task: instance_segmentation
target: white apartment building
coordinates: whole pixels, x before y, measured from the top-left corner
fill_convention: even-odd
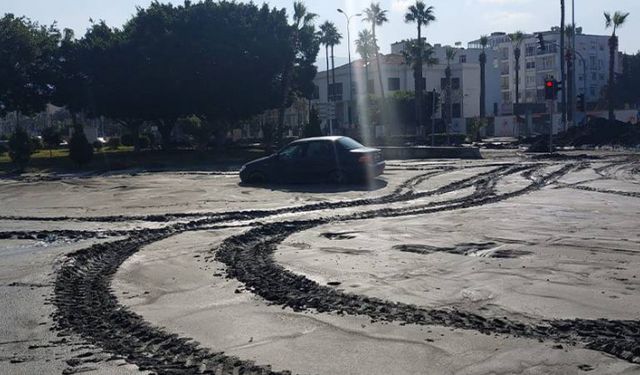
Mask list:
[[[527,34],[521,46],[520,68],[519,77],[519,98],[521,103],[544,103],[544,83],[546,78],[553,77],[559,81],[561,80],[560,33],[560,29],[556,27],[551,30],[542,32],[546,45],[544,51],[539,51],[537,33]],[[584,94],[587,102],[592,105],[603,101],[605,89],[608,82],[609,53],[608,42],[609,36],[604,35],[590,35],[582,33],[582,28],[576,28],[576,48],[577,56],[574,62],[575,85],[574,90],[575,95]],[[509,115],[514,113],[513,105],[516,95],[516,66],[513,43],[506,33],[496,32],[489,35],[489,47],[496,51],[499,58],[500,83],[499,85],[501,100],[499,111],[500,115]],[[477,48],[479,44],[479,39],[468,43],[469,48]],[[617,73],[621,73],[621,60],[616,62]]]
[[[373,58],[366,67],[363,60],[352,61],[352,84],[349,84],[349,65],[343,65],[335,69],[335,88],[333,97],[329,98],[329,87],[334,87],[332,71],[319,72],[314,81],[317,88],[317,96],[311,103],[319,108],[325,129],[329,130],[330,119],[335,119],[330,125],[334,133],[339,133],[346,129],[356,129],[363,120],[357,105],[367,93],[379,97],[381,93],[376,62]],[[480,116],[480,49],[469,49],[454,47],[457,53],[450,65],[452,73],[452,106],[453,121],[448,130],[454,133],[466,133],[466,119]],[[406,62],[402,52],[404,48],[404,42],[392,44],[392,54],[380,55],[384,96],[389,97],[398,92],[406,91],[415,92],[415,86],[412,67]],[[435,91],[441,96],[440,113],[436,114],[435,118],[442,118],[445,83],[446,55],[446,46],[434,45],[435,64],[422,66],[426,92]],[[485,106],[487,115],[493,115],[498,110],[500,102],[500,94],[498,85],[500,77],[497,62],[497,53],[491,49],[487,49],[486,80],[487,85]]]

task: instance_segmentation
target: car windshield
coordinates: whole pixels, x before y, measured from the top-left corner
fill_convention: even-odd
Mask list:
[[[340,138],[338,141],[343,147],[349,150],[361,148],[364,148],[365,146],[350,138]]]

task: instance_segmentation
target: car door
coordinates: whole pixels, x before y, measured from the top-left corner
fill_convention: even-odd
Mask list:
[[[330,141],[315,141],[309,143],[306,154],[306,171],[307,179],[317,181],[324,180],[328,177],[329,173],[335,170],[337,165],[336,152],[334,142]]]
[[[306,175],[305,167],[306,162],[305,157],[307,147],[307,143],[295,143],[286,147],[278,153],[278,162],[276,174],[280,182],[287,183],[293,183],[304,182]]]

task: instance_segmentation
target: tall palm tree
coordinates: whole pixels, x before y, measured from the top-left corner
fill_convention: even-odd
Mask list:
[[[276,131],[276,142],[281,143],[283,128],[284,130],[284,117],[292,85],[295,60],[300,48],[300,34],[303,29],[309,27],[313,27],[313,21],[317,18],[317,14],[309,12],[302,1],[294,1],[293,23],[290,25],[291,29],[290,43],[292,47],[292,52],[288,62],[284,67],[282,85],[282,99],[278,114],[278,125]]]
[[[519,119],[517,109],[519,107],[520,99],[520,69],[521,47],[524,41],[525,37],[524,33],[521,31],[516,31],[515,33],[509,34],[513,47],[515,62],[515,105],[514,112],[518,121]]]
[[[379,3],[371,3],[370,6],[363,11],[364,15],[363,21],[371,23],[371,30],[373,41],[376,51],[375,55],[378,74],[378,78],[381,91],[381,95],[384,103],[385,95],[382,78],[382,72],[381,68],[379,51],[379,47],[377,43],[376,32],[376,26],[380,26],[387,22],[388,22],[387,14],[387,10],[382,10]]]
[[[320,44],[325,46],[326,68],[326,79],[327,97],[327,101],[330,101],[331,96],[330,91],[330,81],[329,72],[330,68],[329,55],[329,47],[331,43],[329,39],[329,36],[331,32],[331,28],[336,26],[329,21],[325,21],[319,28],[320,30],[318,35]]]
[[[481,73],[480,80],[481,87],[480,96],[480,116],[483,120],[486,116],[486,64],[487,60],[486,51],[485,51],[488,44],[489,40],[488,36],[484,35],[480,37],[480,44],[482,48],[482,51],[479,57],[480,67],[481,67],[480,75]]]
[[[424,48],[422,48],[423,43],[422,32],[422,26],[426,27],[432,22],[436,20],[434,13],[434,7],[432,6],[427,7],[423,1],[417,0],[415,4],[410,6],[405,16],[405,23],[417,23],[417,51],[419,52],[416,56],[416,62],[414,66],[415,104],[416,102],[416,123],[417,129],[420,129],[422,125],[423,103],[423,96],[425,88],[423,84],[423,54]]]
[[[327,89],[328,101],[335,101],[335,92],[330,92],[335,90],[336,85],[335,78],[335,69],[334,46],[339,44],[343,36],[338,31],[336,27],[332,22],[327,21],[320,26],[321,33],[320,42],[325,45],[327,64]],[[331,75],[332,85],[329,84],[329,48],[331,51]],[[333,90],[328,89],[332,86]]]
[[[411,40],[406,42],[405,50],[402,53],[405,60],[406,64],[410,65],[414,73],[414,79],[419,67],[426,65],[431,66],[437,63],[437,59],[434,56],[435,52],[432,46],[427,43],[420,43],[416,40]],[[422,117],[424,113],[423,104],[424,106],[424,93],[421,100],[420,98],[420,105],[417,109],[416,117]],[[423,85],[416,83],[416,94],[415,99],[418,103],[418,87]],[[415,81],[422,83],[423,79],[420,79]],[[433,116],[433,108],[432,110],[431,116]],[[423,69],[419,69],[421,73]]]
[[[356,45],[356,51],[360,56],[364,63],[365,69],[365,78],[366,82],[365,87],[365,93],[368,93],[369,77],[369,64],[371,60],[377,53],[377,48],[374,42],[373,35],[366,29],[359,32],[357,40],[355,41]]]
[[[452,99],[452,78],[451,63],[456,56],[457,52],[453,47],[447,46],[445,52],[446,54],[447,66],[445,70],[446,92],[446,104],[445,102],[446,112],[445,131],[447,139],[447,146],[450,142],[449,128],[452,121],[452,110],[453,106]]]
[[[618,38],[616,34],[617,29],[624,24],[629,14],[623,12],[617,11],[612,15],[608,12],[604,12],[605,22],[605,29],[613,28],[612,36],[609,39],[609,50],[610,54],[609,59],[609,78],[607,94],[608,106],[608,116],[610,124],[615,124],[615,108],[614,104],[615,86],[615,62],[616,52],[618,48]]]

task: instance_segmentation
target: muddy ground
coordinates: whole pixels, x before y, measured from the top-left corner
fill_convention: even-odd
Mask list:
[[[237,174],[217,171],[148,173],[136,172],[91,176],[39,176],[0,181],[0,338],[0,374],[59,373],[272,374],[640,374],[640,156],[609,152],[576,153],[550,159],[497,151],[480,161],[389,161],[387,172],[370,186],[241,186]]]

